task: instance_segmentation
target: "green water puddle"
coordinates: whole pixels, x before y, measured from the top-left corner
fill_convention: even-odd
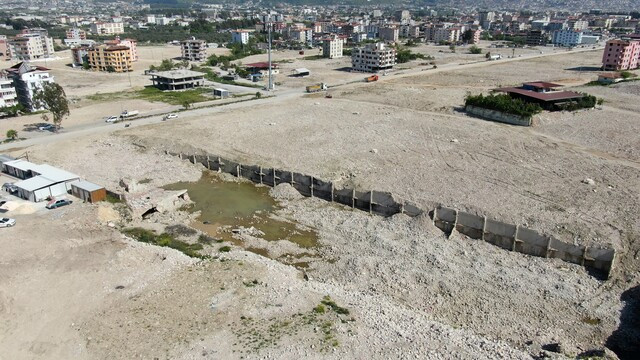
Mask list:
[[[248,228],[253,227],[264,233],[260,238],[269,241],[286,240],[296,244],[301,248],[308,249],[316,247],[318,238],[316,231],[303,230],[299,229],[294,222],[275,219],[271,215],[279,208],[277,202],[270,196],[268,187],[258,187],[251,183],[222,181],[215,173],[205,171],[200,179],[196,182],[179,182],[162,187],[167,190],[181,190],[186,189],[194,205],[189,210],[193,212],[200,211],[200,216],[192,226],[216,238],[228,241],[264,256],[268,256],[268,249],[245,247],[242,242],[234,237],[230,230],[242,227]]]

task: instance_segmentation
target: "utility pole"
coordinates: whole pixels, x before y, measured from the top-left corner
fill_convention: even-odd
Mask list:
[[[269,15],[268,30],[268,86],[267,91],[269,92],[273,90],[272,68],[271,56],[272,40],[272,28],[271,15]]]

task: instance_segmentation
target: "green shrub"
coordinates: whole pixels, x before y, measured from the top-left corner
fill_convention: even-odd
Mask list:
[[[219,248],[219,251],[222,252],[229,252],[231,251],[231,247],[229,246],[223,246]]]
[[[543,110],[538,103],[528,103],[520,99],[515,99],[506,94],[496,94],[486,95],[481,94],[477,95],[469,95],[465,99],[465,106],[469,105],[516,115],[527,117],[540,113]]]

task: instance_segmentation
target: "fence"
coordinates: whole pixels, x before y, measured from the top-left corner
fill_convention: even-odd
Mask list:
[[[470,105],[465,106],[465,111],[470,114],[486,119],[509,124],[523,126],[531,126],[532,122],[532,116],[526,117],[505,113],[499,111],[488,109],[483,108]]]
[[[433,211],[428,212],[435,226],[448,234],[455,230],[471,238],[485,241],[507,250],[540,257],[561,259],[565,261],[600,270],[609,275],[613,267],[616,250],[573,245],[563,242],[555,238],[521,226],[504,223],[481,216],[441,206],[437,206]],[[425,212],[410,202],[397,200],[389,192],[369,191],[360,191],[348,188],[336,188],[332,183],[308,175],[254,165],[244,165],[218,156],[206,155],[187,155],[180,153],[166,152],[167,154],[185,159],[194,164],[201,164],[208,169],[227,173],[259,183],[275,187],[279,184],[288,183],[304,196],[321,198],[327,201],[343,204],[356,209],[383,216],[389,216],[400,213],[415,217]]]

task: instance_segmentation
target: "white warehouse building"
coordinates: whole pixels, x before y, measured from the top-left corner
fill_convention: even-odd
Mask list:
[[[17,196],[30,201],[37,202],[67,194],[71,189],[71,184],[80,181],[79,176],[58,168],[45,164],[39,165],[23,160],[15,160],[2,163],[2,171],[23,180],[13,184],[18,188]]]

